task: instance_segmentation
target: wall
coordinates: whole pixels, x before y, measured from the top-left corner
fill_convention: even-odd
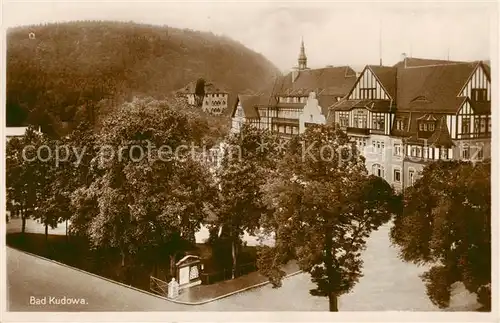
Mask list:
[[[305,130],[305,123],[326,124],[326,120],[325,116],[321,112],[321,108],[318,103],[318,101],[314,92],[311,92],[306,104],[300,114],[299,119],[299,133],[303,133]]]

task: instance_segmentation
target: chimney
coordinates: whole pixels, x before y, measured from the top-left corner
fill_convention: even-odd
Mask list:
[[[408,67],[407,66],[407,57],[406,53],[402,53],[401,58],[404,63],[404,68]]]

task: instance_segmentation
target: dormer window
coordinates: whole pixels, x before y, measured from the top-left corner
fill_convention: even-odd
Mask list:
[[[435,129],[435,123],[433,122],[425,121],[421,121],[419,124],[419,131],[426,132],[433,132]]]
[[[397,119],[396,120],[396,130],[403,131],[406,129],[407,125],[407,118],[399,118]]]
[[[487,101],[487,89],[472,89],[471,92],[471,100],[473,101],[480,102]]]
[[[415,98],[410,102],[429,102],[429,100],[424,96],[419,96]]]

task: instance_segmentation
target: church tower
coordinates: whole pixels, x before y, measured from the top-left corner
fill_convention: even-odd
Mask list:
[[[298,68],[299,70],[303,70],[307,69],[307,58],[305,54],[305,49],[303,40],[302,38],[300,52],[298,60]]]

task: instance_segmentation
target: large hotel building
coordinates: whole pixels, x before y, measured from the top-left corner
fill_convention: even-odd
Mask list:
[[[403,57],[402,61],[393,66],[367,65],[360,74],[348,66],[308,69],[304,46],[302,42],[297,66],[293,71],[276,82],[274,88],[265,95],[239,95],[232,110],[232,131],[237,133],[244,122],[262,129],[268,129],[286,138],[303,132],[307,124],[337,124],[351,137],[366,158],[366,166],[369,172],[383,178],[399,189],[412,185],[419,173],[427,163],[437,160],[479,160],[491,157],[491,78],[489,65],[483,62],[458,62]]]

